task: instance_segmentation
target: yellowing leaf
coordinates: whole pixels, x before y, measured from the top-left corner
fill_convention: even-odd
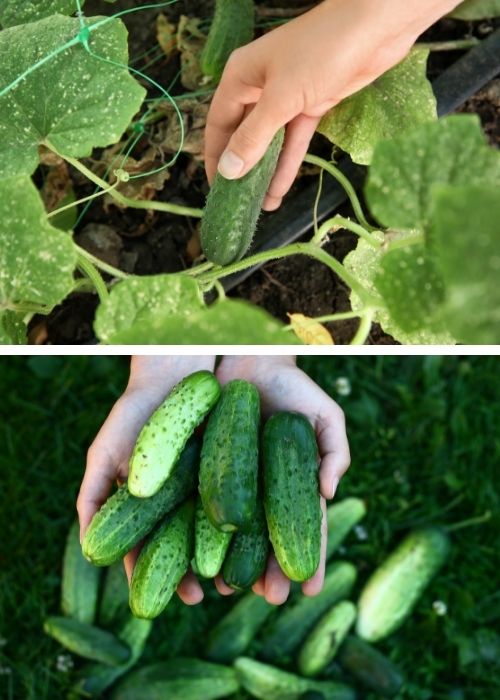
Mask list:
[[[287,314],[290,320],[291,327],[298,338],[308,345],[333,345],[334,341],[328,330],[320,323],[300,313]]]

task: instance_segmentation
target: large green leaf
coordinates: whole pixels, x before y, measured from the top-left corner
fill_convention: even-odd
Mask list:
[[[500,183],[500,153],[486,145],[478,117],[474,115],[454,115],[430,124],[423,125],[394,140],[381,142],[377,145],[365,189],[366,198],[372,213],[384,227],[407,230],[417,229],[423,231],[429,216],[430,202],[433,187],[439,184]]]
[[[450,14],[451,17],[466,20],[473,20],[499,16],[500,14],[500,0],[465,0],[454,10]]]
[[[8,310],[0,313],[0,345],[11,344],[27,344],[27,327],[23,320],[24,314],[19,314]]]
[[[97,311],[94,327],[97,335],[103,343],[113,342],[113,338],[122,333],[126,333],[145,317],[165,317],[175,314],[190,314],[205,307],[196,282],[184,274],[136,277],[130,278],[114,286],[107,302],[100,305]],[[146,344],[150,342],[146,337],[139,341]]]
[[[53,58],[30,74],[19,84],[0,98],[0,157],[2,176],[8,176],[32,173],[38,164],[38,148],[40,144],[52,145],[63,154],[78,157],[89,156],[94,147],[116,143],[141,105],[146,91],[130,76],[127,69],[111,65],[93,56],[79,43]],[[0,32],[0,91],[36,62],[79,33],[79,20],[57,15],[40,21]],[[120,20],[113,20],[91,32],[90,45],[93,52],[104,58],[126,64],[128,57],[126,28]]]
[[[434,206],[427,241],[429,252],[445,284],[446,296],[443,312],[447,325],[460,342],[475,344],[500,344],[500,202],[499,189],[494,186],[478,186],[470,185],[457,187],[442,186],[433,193]]]
[[[0,0],[0,24],[6,27],[17,25],[34,21],[57,13],[67,15],[75,13],[77,7],[74,0]],[[81,0],[81,6],[84,6],[84,0]]]
[[[21,303],[28,303],[50,308],[61,301],[73,288],[73,273],[76,263],[76,252],[70,236],[53,227],[48,223],[42,201],[36,188],[28,177],[6,179],[0,182],[0,311],[17,309]]]
[[[319,124],[318,131],[349,153],[356,163],[369,164],[372,158],[374,147],[380,140],[396,136],[421,123],[436,120],[436,101],[430,84],[426,77],[426,66],[428,51],[423,49],[415,49],[399,64],[384,74],[370,85],[344,100],[325,115]]]

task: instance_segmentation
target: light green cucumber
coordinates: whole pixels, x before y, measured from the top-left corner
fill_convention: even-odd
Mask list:
[[[320,681],[301,677],[247,657],[239,657],[234,663],[238,679],[245,690],[254,697],[263,700],[299,700],[303,694],[309,691],[317,691],[322,694],[324,700],[355,700],[355,694],[353,690],[344,684],[331,681]]]
[[[111,566],[106,572],[103,590],[99,607],[99,612],[98,619],[101,626],[108,628],[120,622],[129,615],[129,586],[123,563],[120,561]]]
[[[332,661],[356,618],[356,606],[350,601],[341,601],[325,614],[310,633],[300,650],[297,661],[297,665],[301,674],[305,676],[316,676]]]
[[[348,635],[340,648],[337,656],[339,664],[346,671],[357,681],[367,688],[386,697],[393,697],[399,693],[404,682],[404,678],[401,672],[391,661],[372,645],[353,635]]]
[[[268,557],[269,545],[267,526],[263,506],[259,500],[253,522],[246,531],[239,531],[234,534],[223,566],[222,573],[224,581],[229,587],[239,591],[249,589],[265,571]]]
[[[61,607],[64,614],[87,624],[92,624],[95,619],[98,598],[100,579],[100,571],[90,564],[83,556],[80,541],[80,529],[78,521],[74,521],[69,531],[64,554],[61,596]]]
[[[242,258],[251,245],[264,199],[275,171],[284,138],[284,129],[280,129],[276,134],[263,157],[248,173],[241,178],[230,180],[217,173],[207,198],[201,226],[201,243],[203,251],[208,260],[218,265],[227,265]]]
[[[313,597],[306,597],[300,592],[281,610],[273,622],[263,635],[259,656],[270,662],[280,664],[289,663],[298,647],[323,614],[336,603],[349,595],[356,580],[356,569],[350,562],[338,561],[328,565],[326,570],[323,588],[319,594]]]
[[[210,521],[206,514],[200,496],[196,500],[195,521],[195,567],[198,574],[207,578],[213,578],[219,573],[225,558],[232,536],[232,532],[224,532],[215,527]]]
[[[273,605],[269,604],[264,598],[250,592],[243,596],[225,616],[216,624],[209,636],[206,648],[206,657],[212,661],[223,663],[229,663],[246,651],[260,628],[275,609]]]
[[[255,22],[255,10],[253,0],[215,0],[215,11],[207,40],[201,56],[201,67],[203,74],[218,82],[222,75],[224,68],[231,53],[236,49],[250,42],[253,38]]]
[[[269,533],[275,555],[283,572],[293,581],[304,581],[312,577],[319,566],[321,545],[321,513],[318,474],[318,452],[315,433],[308,419],[299,413],[279,412],[270,417],[265,426],[263,436],[264,489],[264,504]]]
[[[257,507],[258,473],[259,461],[258,457],[260,410],[260,397],[254,385],[243,380],[232,380],[224,386],[219,402],[209,417],[203,440],[200,462],[199,489],[204,509],[212,524],[222,530],[227,532],[248,527],[254,519]]]
[[[215,700],[228,697],[237,691],[239,686],[234,669],[193,658],[184,658],[180,657],[161,662],[135,670],[124,679],[112,694],[112,700],[167,700]]]
[[[428,527],[411,532],[371,576],[362,591],[358,603],[358,615],[356,631],[359,636],[370,643],[386,637],[396,630],[410,614],[425,588],[446,560],[450,547],[449,538],[445,531],[438,528]]]
[[[156,523],[177,505],[188,497],[196,488],[199,459],[199,443],[192,437],[186,445],[176,466],[170,477],[157,494],[147,499],[138,498],[131,495],[126,486],[121,487],[101,508],[94,517],[85,535],[82,546],[85,557],[97,566],[108,566],[118,561],[152,530]]]
[[[193,501],[189,500],[168,516],[165,520],[152,534],[145,543],[138,558],[133,572],[130,589],[130,607],[134,615],[141,618],[152,619],[160,615],[168,604],[180,581],[188,570],[193,551],[194,510]]]
[[[139,435],[129,465],[128,489],[133,496],[144,498],[155,495],[170,475],[188,439],[218,400],[220,393],[219,383],[211,372],[203,370],[189,375],[175,386],[163,403],[153,414],[144,426]]]
[[[44,630],[47,634],[55,639],[68,650],[82,657],[109,665],[114,666],[126,663],[131,657],[130,648],[111,633],[71,618],[59,617],[48,617],[44,624]]]
[[[328,533],[326,559],[328,561],[341,544],[352,529],[356,525],[362,520],[366,513],[366,506],[362,500],[354,497],[349,497],[332,505],[327,508],[327,523]]]

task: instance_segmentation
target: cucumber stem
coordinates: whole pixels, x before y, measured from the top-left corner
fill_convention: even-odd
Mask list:
[[[77,265],[80,269],[92,282],[99,297],[101,303],[105,302],[108,299],[109,295],[106,285],[98,270],[85,256],[78,255]]]
[[[491,510],[487,510],[484,514],[470,518],[452,525],[446,526],[442,529],[449,533],[453,532],[473,526],[480,525],[490,520],[492,516]]]
[[[108,264],[94,256],[83,248],[74,243],[74,245],[77,251],[79,258],[84,258],[89,261],[92,265],[106,273],[116,278],[121,279],[126,279],[131,276],[115,267]]]
[[[382,244],[382,242],[378,240],[360,224],[340,215],[335,215],[334,217],[323,223],[310,242],[316,244],[320,244],[326,236],[332,229],[335,232],[340,229],[346,229],[354,233],[367,242],[373,247],[380,248]]]
[[[369,335],[371,328],[375,311],[372,307],[365,309],[365,314],[361,316],[360,324],[356,333],[352,340],[351,339],[350,345],[364,345]]]

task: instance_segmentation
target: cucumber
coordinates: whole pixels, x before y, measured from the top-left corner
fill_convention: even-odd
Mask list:
[[[207,198],[200,231],[202,249],[207,259],[218,265],[227,265],[242,258],[250,247],[256,228],[258,219],[264,199],[275,171],[284,138],[284,130],[282,127],[276,134],[263,157],[245,176],[230,181],[217,172]]]
[[[422,593],[447,558],[450,545],[448,535],[441,529],[431,527],[412,531],[372,575],[362,590],[358,604],[358,617],[356,631],[359,636],[369,642],[373,642],[388,636],[398,628],[410,614]]]
[[[189,500],[171,514],[166,519],[147,540],[138,558],[133,572],[130,589],[130,607],[134,615],[141,618],[152,619],[160,615],[168,604],[182,578],[188,570],[193,550],[193,528],[194,509],[193,502]]]
[[[362,499],[352,497],[343,499],[343,500],[327,508],[327,522],[328,534],[326,556],[326,560],[329,561],[333,554],[342,543],[352,528],[362,520],[366,513],[366,507]]]
[[[146,423],[140,433],[130,460],[129,467],[128,489],[133,496],[144,498],[155,495],[170,475],[189,437],[218,400],[220,393],[219,383],[211,371],[201,370],[186,377],[174,387],[161,406],[157,409]]]
[[[343,640],[354,623],[356,616],[356,607],[351,601],[342,601],[336,605],[323,616],[306,639],[298,655],[297,663],[299,671],[306,676],[318,675],[335,656]]]
[[[404,682],[404,677],[400,671],[385,655],[368,643],[353,635],[348,635],[339,650],[337,658],[342,668],[346,671],[357,681],[377,693],[386,697],[393,697],[399,692]]]
[[[63,565],[61,607],[64,614],[85,623],[90,624],[94,622],[97,608],[100,578],[100,571],[90,564],[83,556],[80,541],[80,530],[78,521],[75,521],[70,528],[66,543]]]
[[[221,531],[211,523],[206,514],[200,496],[196,500],[195,521],[195,567],[198,574],[207,578],[213,578],[219,573],[225,558],[233,533]]]
[[[209,418],[204,436],[201,454],[199,478],[199,489],[204,509],[212,524],[223,531],[228,532],[248,527],[254,518],[257,506],[258,474],[258,454],[260,407],[260,399],[257,389],[250,383],[243,380],[234,380],[227,383],[223,388],[220,400]]]
[[[196,486],[199,457],[199,445],[193,437],[187,444],[171,476],[156,495],[148,499],[143,499],[132,496],[126,486],[121,487],[102,507],[94,517],[85,535],[82,546],[84,556],[97,566],[108,566],[118,561],[152,530],[155,524],[166,514],[193,492]]]
[[[261,502],[259,501],[254,521],[246,532],[241,531],[234,534],[223,567],[223,579],[228,586],[236,590],[244,590],[250,588],[265,571],[269,547],[268,534],[264,512]]]
[[[255,18],[254,0],[216,0],[214,15],[207,40],[201,55],[201,69],[204,75],[209,77],[218,82],[222,75],[224,68],[231,53],[236,49],[250,42],[254,36]]]
[[[106,572],[103,590],[100,603],[98,619],[101,626],[110,628],[129,614],[129,586],[123,563],[120,561],[110,567]]]
[[[245,690],[254,697],[263,700],[299,700],[303,694],[309,691],[316,691],[322,694],[325,700],[355,700],[355,694],[353,690],[344,684],[331,681],[319,681],[311,679],[307,679],[246,657],[239,657],[234,663],[238,679]]]
[[[298,413],[280,412],[273,415],[266,423],[263,436],[264,486],[264,503],[270,538],[279,564],[284,573],[293,581],[304,581],[312,577],[319,566],[321,546],[321,513],[318,474],[318,452],[314,430],[306,417]]]
[[[249,646],[262,625],[274,610],[274,606],[270,604],[262,597],[258,596],[251,591],[242,597],[234,606],[216,625],[209,636],[206,651],[207,659],[221,663],[230,663],[237,657],[245,652]]]
[[[126,663],[130,658],[131,653],[129,647],[118,639],[111,633],[71,618],[59,617],[48,617],[44,624],[44,631],[70,651],[80,656],[109,665],[118,665]]]
[[[147,640],[152,628],[152,621],[135,618],[129,612],[128,617],[117,632],[117,637],[131,648],[131,655],[128,662],[120,666],[112,667],[100,664],[89,664],[79,671],[77,680],[72,689],[74,694],[86,697],[94,697],[100,695],[135,665],[142,655]]]
[[[290,603],[286,604],[273,623],[263,636],[262,643],[259,653],[265,660],[281,664],[290,662],[292,656],[306,636],[323,614],[336,603],[349,595],[356,579],[356,568],[350,563],[343,560],[327,565],[323,589],[319,594],[313,597],[308,597],[298,594]]]
[[[239,686],[234,669],[192,658],[175,658],[135,670],[123,680],[112,695],[112,700],[165,700],[213,700],[230,696],[238,690]]]

